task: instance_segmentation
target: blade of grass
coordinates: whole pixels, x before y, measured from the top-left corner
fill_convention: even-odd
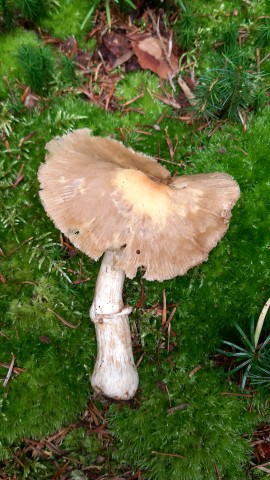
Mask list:
[[[235,326],[239,332],[242,338],[243,343],[249,348],[250,348],[252,352],[255,352],[255,348],[254,347],[249,340],[246,334],[245,333],[238,324],[235,324]]]
[[[81,31],[83,29],[89,19],[92,15],[94,11],[98,5],[100,0],[97,0],[92,6],[88,12],[82,23],[80,29],[81,27]]]
[[[240,388],[242,392],[245,388],[246,383],[248,376],[248,374],[252,366],[251,362],[247,367],[244,374],[242,379]]]
[[[109,28],[110,31],[111,29],[111,15],[110,11],[109,0],[105,0],[105,4],[106,16]]]
[[[255,349],[258,343],[261,332],[264,322],[266,315],[270,306],[270,297],[265,304],[262,310],[258,320],[255,332]]]

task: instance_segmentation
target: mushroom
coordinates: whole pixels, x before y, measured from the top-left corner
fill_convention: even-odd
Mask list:
[[[132,280],[136,274],[138,267],[144,267],[144,278],[148,280],[165,280],[184,274],[191,268],[207,260],[210,251],[224,235],[228,228],[231,211],[239,197],[239,186],[229,174],[217,173],[171,176],[168,170],[151,157],[137,153],[119,142],[109,138],[93,137],[88,129],[80,129],[52,140],[46,146],[48,151],[46,162],[40,166],[38,174],[41,185],[40,197],[46,212],[56,225],[71,241],[76,247],[96,261],[104,254],[97,280],[90,316],[95,325],[97,340],[97,358],[91,381],[94,390],[110,398],[127,400],[134,396],[138,386],[138,376],[133,357],[128,315],[133,309],[123,305],[122,292],[125,275]]]

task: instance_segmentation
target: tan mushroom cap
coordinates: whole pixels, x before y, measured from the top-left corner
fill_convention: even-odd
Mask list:
[[[45,209],[55,224],[72,242],[80,250],[96,260],[107,250],[117,251],[115,268],[123,269],[129,278],[134,278],[138,267],[143,266],[146,270],[144,277],[149,280],[162,280],[185,274],[187,270],[205,261],[210,251],[227,231],[232,208],[238,199],[240,194],[238,185],[232,177],[224,173],[216,173],[189,175],[171,177],[167,169],[160,165],[153,159],[125,147],[119,142],[111,139],[91,136],[89,129],[81,129],[50,141],[47,145],[48,154],[45,163],[41,165],[38,174],[41,185],[40,196]]]

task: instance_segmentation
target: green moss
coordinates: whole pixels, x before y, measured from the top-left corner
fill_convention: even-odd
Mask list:
[[[143,477],[147,479],[162,480],[166,478],[187,480],[216,479],[215,464],[224,478],[239,480],[245,478],[242,468],[242,460],[248,453],[250,449],[248,442],[241,439],[241,434],[251,431],[254,426],[255,417],[245,415],[245,404],[232,396],[223,395],[226,388],[222,383],[218,374],[206,365],[192,377],[188,376],[190,366],[186,362],[185,356],[178,353],[178,359],[181,359],[181,366],[174,372],[163,365],[158,369],[152,365],[144,366],[144,375],[141,385],[143,393],[141,407],[137,410],[131,410],[124,407],[120,413],[114,405],[110,410],[110,426],[117,435],[118,441],[118,450],[113,454],[116,461],[128,464],[135,462],[144,472]],[[167,390],[160,391],[159,384],[161,379]],[[132,443],[127,440],[132,438]]]
[[[24,43],[30,43],[34,45],[38,44],[37,35],[32,31],[28,31],[21,29],[17,29],[9,33],[2,34],[0,41],[1,51],[0,74],[0,99],[5,97],[9,91],[6,83],[3,79],[4,75],[11,84],[16,77],[18,77],[19,70],[16,61],[16,54],[19,47]]]
[[[17,55],[17,60],[24,82],[31,87],[32,91],[39,94],[48,89],[50,80],[52,80],[55,68],[55,61],[51,49],[47,46],[35,46],[37,45],[27,44],[23,44],[18,48]]]
[[[44,19],[42,22],[42,27],[48,30],[50,34],[58,38],[62,39],[66,39],[71,36],[74,35],[76,39],[80,41],[80,44],[84,43],[84,39],[86,28],[83,30],[81,30],[81,25],[90,7],[89,1],[87,0],[80,1],[80,3],[73,2],[72,0],[60,0],[58,8],[52,11],[48,18]]]
[[[176,119],[177,113],[156,98],[155,92],[161,93],[158,78],[145,70],[126,74],[116,87],[115,94],[123,105],[121,111],[105,112],[74,91],[55,96],[55,90],[74,81],[72,65],[68,64],[63,78],[61,61],[56,68],[53,90],[48,90],[48,97],[31,111],[25,109],[19,100],[21,92],[16,89],[14,80],[19,74],[14,60],[15,54],[22,43],[38,44],[36,34],[20,30],[1,36],[1,76],[7,74],[16,97],[12,103],[7,99],[8,91],[4,81],[0,87],[5,102],[0,113],[0,120],[9,144],[2,142],[0,146],[0,191],[1,199],[0,246],[6,256],[0,256],[1,289],[0,294],[0,361],[9,364],[14,353],[16,366],[25,370],[18,375],[13,374],[6,388],[1,387],[0,416],[1,459],[7,457],[24,437],[40,438],[77,419],[85,407],[92,392],[89,380],[96,353],[95,331],[88,315],[99,265],[80,253],[72,257],[60,246],[59,233],[46,215],[39,200],[37,170],[45,155],[45,144],[53,137],[77,128],[88,127],[96,135],[125,139],[125,144],[150,155],[170,160],[166,131],[174,146],[178,142],[174,160],[184,162],[179,166],[163,163],[176,174],[221,171],[230,173],[240,183],[241,197],[233,211],[228,233],[209,256],[208,262],[190,271],[183,277],[163,282],[143,282],[145,293],[145,309],[162,302],[162,290],[166,292],[167,303],[177,303],[177,310],[172,322],[174,348],[168,352],[167,338],[160,332],[161,318],[158,311],[135,310],[132,315],[132,326],[137,325],[142,346],[136,347],[135,357],[142,360],[139,367],[140,385],[137,408],[110,406],[108,428],[114,440],[109,451],[111,464],[103,474],[119,473],[119,466],[131,469],[142,468],[144,479],[207,480],[216,479],[215,465],[226,480],[246,480],[245,467],[249,460],[250,448],[243,434],[251,433],[258,421],[269,421],[266,405],[267,393],[258,394],[252,402],[226,393],[238,393],[237,386],[227,382],[226,376],[209,359],[221,345],[223,339],[236,341],[234,323],[239,323],[246,331],[251,315],[257,318],[269,294],[269,236],[266,226],[269,222],[269,162],[270,112],[267,108],[250,118],[247,133],[242,127],[228,122],[212,135],[213,126],[201,131]],[[249,14],[244,2],[216,2],[212,1],[200,3],[200,13],[205,14],[196,41],[200,42],[200,68],[213,60],[213,53],[206,45],[220,39],[230,20],[225,14],[234,8],[239,9],[238,26],[244,24]],[[84,2],[81,11],[74,2],[62,1],[58,11],[45,21],[50,34],[64,38],[72,34],[80,38],[79,25],[89,8],[89,2]],[[63,442],[64,450],[88,467],[99,454],[107,457],[97,439],[81,428],[70,432]],[[47,462],[25,459],[30,478],[52,478],[55,473]],[[136,278],[125,282],[124,302],[135,306],[140,297],[141,289],[139,272]],[[267,3],[259,1],[249,6],[252,16],[261,14]],[[13,465],[8,472],[9,476],[22,478],[22,468]],[[24,177],[16,188],[12,188],[22,164]],[[87,282],[80,284],[73,283],[81,269]],[[128,113],[123,104],[141,94],[141,98],[130,104]],[[170,414],[169,409],[184,404],[189,405]],[[268,334],[270,321],[267,316],[263,333]],[[255,38],[251,28],[249,48],[253,47]],[[8,369],[0,366],[1,379],[5,378]],[[68,327],[53,312],[77,328]],[[188,375],[198,365],[202,366],[193,376]],[[22,139],[34,132],[33,136],[21,144]],[[158,129],[154,128],[163,113]]]

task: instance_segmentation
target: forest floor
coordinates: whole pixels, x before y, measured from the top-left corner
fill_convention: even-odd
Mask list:
[[[0,375],[0,479],[125,480],[265,480],[270,474],[270,432],[269,391],[270,385],[269,314],[260,314],[270,295],[269,225],[270,129],[269,92],[270,64],[270,0],[148,1],[137,1],[135,10],[128,1],[93,3],[92,15],[88,17],[91,1],[81,0],[80,7],[72,1],[1,0],[0,5]],[[146,281],[141,270],[134,279],[125,281],[124,303],[135,307],[130,317],[134,355],[140,378],[139,390],[131,402],[110,402],[94,394],[90,382],[96,354],[95,332],[88,312],[93,296],[99,265],[78,250],[54,226],[41,205],[37,172],[46,155],[46,143],[54,137],[85,126],[96,136],[115,138],[135,150],[154,157],[174,175],[219,172],[230,173],[240,185],[241,196],[233,210],[228,232],[203,264],[192,269],[184,276],[162,282]],[[259,317],[263,327],[258,338],[258,322]]]

